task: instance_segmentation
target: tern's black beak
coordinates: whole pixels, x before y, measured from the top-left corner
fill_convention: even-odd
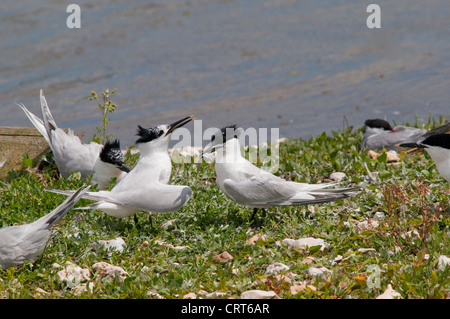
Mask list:
[[[126,166],[122,164],[117,166],[120,170],[125,172],[128,173],[130,172],[130,169]]]
[[[215,152],[215,148],[212,148],[211,151],[207,152],[203,152],[202,150],[201,157],[201,158],[205,158],[203,157],[210,158],[211,156],[211,154]]]
[[[421,144],[413,143],[405,143],[401,144],[397,144],[396,146],[407,148],[425,148],[425,145]]]
[[[172,133],[175,129],[183,126],[194,119],[196,118],[192,115],[187,117],[186,117],[171,124],[169,124],[169,128],[165,135],[163,136],[166,136]]]

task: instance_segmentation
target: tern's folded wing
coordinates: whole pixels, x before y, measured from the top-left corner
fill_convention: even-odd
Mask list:
[[[87,144],[83,144],[79,138],[70,131],[67,133],[59,128],[50,132],[51,136],[53,154],[57,165],[62,175],[68,177],[73,172],[81,172],[83,179],[94,172],[94,164],[99,155],[99,154],[103,146],[94,142]]]
[[[227,195],[237,202],[243,205],[257,205],[275,201],[280,201],[295,195],[296,190],[284,181],[277,181],[270,178],[253,177],[242,181],[234,181],[230,179],[226,179],[223,183],[224,191]]]
[[[157,213],[161,213],[175,211],[181,208],[189,200],[192,195],[191,187],[179,185],[170,185],[158,183],[153,187],[145,189],[146,188],[135,189],[131,191],[117,192],[112,193],[114,199],[123,205],[129,207],[137,208],[144,211],[148,211]]]
[[[291,182],[278,182],[271,179],[257,178],[254,177],[250,179],[238,182],[228,179],[224,181],[223,185],[225,194],[237,202],[242,205],[253,207],[265,207],[291,205],[304,205],[328,202],[346,198],[355,195],[359,192],[359,188],[324,189],[312,188],[309,190],[299,191],[295,184]]]
[[[295,182],[286,180],[269,172],[257,167],[250,163],[246,161],[241,165],[235,168],[238,173],[239,177],[245,180],[252,180],[256,179],[267,184],[267,183],[271,183],[271,185],[279,185],[286,190],[290,187],[296,190],[296,192],[315,191],[334,186],[338,184],[337,182],[324,183],[318,184],[312,184]]]
[[[415,142],[427,131],[423,130],[409,127],[400,126],[395,127],[396,131],[386,131],[371,135],[364,139],[362,143],[362,149],[368,148],[374,150],[380,150],[385,147],[388,150],[394,148],[398,144],[402,143]]]

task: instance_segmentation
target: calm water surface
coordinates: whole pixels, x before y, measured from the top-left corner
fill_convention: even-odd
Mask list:
[[[15,102],[23,102],[33,112],[40,115],[39,90],[43,89],[54,116],[60,127],[71,127],[87,141],[101,124],[101,115],[94,102],[87,100],[91,92],[117,88],[112,100],[120,106],[112,116],[108,132],[121,139],[124,147],[134,144],[137,124],[148,126],[169,122],[191,114],[203,120],[203,127],[217,127],[237,123],[244,127],[279,127],[281,137],[305,137],[342,128],[345,122],[359,128],[366,118],[385,117],[398,123],[414,122],[416,114],[422,122],[430,116],[450,118],[450,3],[446,0],[347,1],[343,0],[308,1],[282,0],[193,0],[73,1],[81,6],[81,29],[68,29],[66,25],[68,2],[58,0],[24,1],[3,0],[0,5],[0,126],[32,126]],[[366,27],[366,7],[370,2],[381,5],[381,29],[371,30]]]

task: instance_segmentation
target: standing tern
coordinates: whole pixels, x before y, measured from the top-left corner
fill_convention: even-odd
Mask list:
[[[13,265],[20,265],[26,260],[36,260],[43,253],[52,233],[54,226],[69,212],[82,196],[91,186],[82,187],[75,192],[60,205],[50,213],[31,223],[17,226],[12,226],[0,229],[0,266],[5,269]]]
[[[450,123],[447,123],[439,127],[429,131],[428,130],[405,126],[400,125],[393,127],[386,121],[382,119],[367,119],[365,123],[363,134],[363,138],[361,146],[361,151],[368,149],[379,151],[386,147],[386,151],[393,150],[399,151],[397,144],[406,143],[413,143],[423,137],[429,136],[434,134],[450,132]]]
[[[254,208],[253,218],[258,208],[262,208],[278,206],[303,205],[321,203],[339,200],[358,194],[359,188],[350,188],[324,189],[337,183],[310,184],[287,181],[264,170],[257,167],[244,158],[241,154],[241,149],[238,137],[243,132],[243,128],[232,125],[223,128],[211,137],[211,142],[203,149],[203,156],[215,152],[215,161],[216,183],[221,190],[227,197],[241,205]]]
[[[90,209],[99,209],[109,215],[114,216],[119,218],[131,216],[140,211],[146,211],[150,213],[160,213],[176,211],[185,205],[192,195],[192,191],[189,186],[175,185],[168,185],[171,176],[172,164],[168,149],[171,134],[176,129],[186,124],[195,118],[192,115],[168,125],[159,125],[148,129],[138,126],[137,134],[140,138],[135,142],[140,152],[140,157],[135,167],[118,183],[110,191],[88,192],[82,196],[84,198],[96,201],[97,202],[83,208]],[[69,195],[74,191],[56,190],[48,190],[54,192]]]
[[[79,137],[75,135],[70,128],[67,133],[62,129],[58,127],[52,115],[48,106],[42,90],[40,90],[40,99],[42,116],[43,120],[32,113],[21,103],[19,105],[36,128],[46,140],[52,151],[57,166],[59,171],[63,177],[69,177],[72,172],[80,172],[83,179],[86,179],[97,170],[95,178],[101,188],[109,184],[110,178],[116,176],[118,181],[125,176],[128,169],[123,163],[123,154],[119,154],[120,148],[120,143],[116,141],[103,145],[93,142],[86,144],[82,143]]]
[[[411,148],[416,148],[425,149],[435,163],[438,171],[440,175],[450,183],[450,134],[435,134],[422,139],[414,143],[404,143],[399,145],[400,147]]]

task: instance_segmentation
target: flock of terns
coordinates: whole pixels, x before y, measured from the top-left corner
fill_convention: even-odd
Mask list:
[[[172,167],[172,163],[168,150],[171,134],[178,128],[183,126],[193,120],[193,116],[186,117],[171,124],[159,125],[149,128],[138,126],[136,145],[140,152],[140,157],[134,168],[130,170],[124,164],[124,157],[118,140],[108,141],[103,145],[92,142],[84,145],[71,129],[65,131],[57,126],[41,89],[40,96],[42,119],[33,114],[22,104],[18,104],[49,144],[56,164],[61,175],[66,178],[73,172],[80,172],[82,177],[87,179],[92,175],[91,183],[99,187],[99,191],[89,191],[90,185],[81,187],[77,190],[47,190],[69,196],[64,202],[51,212],[32,223],[12,226],[0,229],[0,266],[5,269],[13,265],[20,265],[26,260],[35,260],[42,255],[51,236],[53,227],[69,212],[82,197],[95,202],[79,209],[97,209],[117,218],[132,216],[141,211],[160,213],[176,211],[185,205],[192,196],[192,189],[188,186],[169,184]],[[202,156],[207,157],[215,152],[215,162],[216,184],[227,197],[241,205],[254,208],[253,217],[257,210],[277,206],[316,204],[344,199],[356,195],[361,191],[359,187],[336,188],[336,182],[315,184],[299,183],[283,179],[255,166],[241,155],[241,147],[238,139],[244,130],[236,125],[231,125],[218,130],[212,137],[210,143],[204,147]],[[365,121],[361,151],[368,148],[374,150],[406,148],[418,148],[425,149],[435,163],[438,172],[450,183],[450,133],[450,122],[431,131],[403,126],[392,127],[387,121],[379,119]],[[105,190],[112,177],[116,177],[116,183],[111,190]]]

